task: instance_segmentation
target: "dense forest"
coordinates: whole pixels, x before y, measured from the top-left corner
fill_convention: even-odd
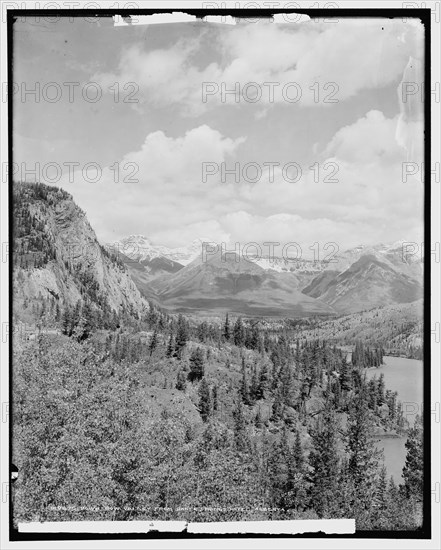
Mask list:
[[[417,529],[421,523],[422,489],[422,425],[419,419],[411,429],[405,421],[396,394],[386,387],[382,377],[367,381],[360,363],[348,361],[344,352],[324,341],[299,342],[282,332],[269,331],[241,318],[220,323],[196,322],[160,311],[152,304],[146,314],[128,327],[115,315],[115,329],[101,328],[87,305],[53,314],[59,335],[42,329],[32,340],[17,341],[14,363],[14,456],[21,474],[14,491],[15,520],[144,519],[179,519],[209,521],[267,519],[356,517],[357,529]],[[408,453],[402,486],[389,479],[375,444],[374,431],[378,426],[408,435]],[[375,354],[358,344],[357,350],[369,358]]]
[[[343,315],[329,319],[313,318],[294,320],[285,320],[283,323],[288,330],[294,328],[300,338],[315,339],[324,339],[337,345],[353,347],[356,341],[361,341],[366,346],[372,348],[382,348],[385,355],[398,356],[422,360],[423,356],[423,304],[421,300],[415,302],[375,308],[367,311]]]

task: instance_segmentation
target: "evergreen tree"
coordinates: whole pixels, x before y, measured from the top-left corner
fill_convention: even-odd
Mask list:
[[[272,506],[285,509],[287,507],[288,487],[290,483],[290,465],[292,458],[288,442],[288,434],[285,426],[284,426],[277,441],[272,446],[268,462],[268,473],[270,480],[270,486],[271,504]]]
[[[257,324],[256,325],[255,323],[251,329],[249,341],[249,347],[250,349],[258,351],[260,347],[260,337],[259,330]]]
[[[82,301],[78,300],[73,309],[71,317],[71,333],[72,335],[73,331],[78,324],[80,320],[81,312],[81,302]]]
[[[283,509],[282,515],[277,517],[292,517],[293,511],[305,508],[307,504],[307,494],[306,492],[308,484],[305,478],[302,467],[301,448],[298,441],[294,446],[294,450],[290,445],[288,437],[288,431],[284,425],[278,442],[274,444],[271,450],[268,462],[268,473],[270,480],[271,505]],[[300,455],[296,459],[296,455],[300,450]]]
[[[261,399],[265,398],[267,392],[268,392],[270,384],[269,377],[268,369],[266,364],[263,364],[260,370],[259,379],[259,384],[256,398]]]
[[[62,319],[62,333],[68,336],[71,336],[73,331],[72,320],[72,313],[71,308],[67,305],[66,305],[63,312]]]
[[[279,377],[283,403],[288,406],[293,406],[295,402],[296,388],[293,372],[292,368],[287,361],[281,366]]]
[[[384,465],[380,470],[375,494],[374,509],[372,517],[373,526],[377,528],[383,528],[383,529],[387,527],[387,519],[385,516],[388,505],[388,492],[387,471]]]
[[[301,442],[300,433],[298,429],[297,428],[293,452],[293,456],[296,466],[298,470],[303,470],[304,460],[302,446]]]
[[[169,357],[169,358],[174,356],[175,354],[175,345],[174,341],[173,334],[170,334],[167,347],[166,356]]]
[[[271,421],[276,422],[282,419],[283,417],[284,406],[283,403],[283,394],[282,389],[280,383],[276,390],[274,400],[272,406]]]
[[[149,302],[149,311],[147,315],[147,322],[150,328],[156,327],[159,318],[159,314],[155,307],[153,303]]]
[[[191,354],[189,361],[190,361],[190,366],[189,379],[191,382],[203,379],[204,373],[204,359],[203,352],[201,348],[196,348]]]
[[[149,346],[149,351],[151,357],[153,353],[154,352],[158,345],[158,337],[157,330],[155,329],[152,336]]]
[[[176,389],[180,390],[181,391],[185,391],[186,387],[187,377],[183,369],[179,369],[177,377]]]
[[[86,340],[90,335],[94,326],[93,323],[93,313],[89,304],[86,302],[84,306],[80,311],[78,318],[73,331],[73,334],[79,342]]]
[[[257,429],[261,429],[263,427],[263,423],[261,409],[259,405],[256,415],[255,420],[255,426]]]
[[[185,347],[189,337],[188,328],[187,323],[184,317],[180,314],[178,318],[177,329],[175,343],[175,352],[178,359],[182,358]]]
[[[207,422],[208,419],[212,412],[212,406],[210,390],[208,383],[206,378],[202,378],[199,388],[198,392],[199,396],[199,410],[203,421]]]
[[[259,380],[257,368],[256,364],[254,364],[252,368],[251,380],[250,389],[250,399],[251,403],[254,403],[259,397]]]
[[[332,517],[332,513],[336,509],[337,501],[337,496],[339,489],[339,465],[338,442],[338,432],[339,426],[334,412],[330,409],[325,411],[321,419],[317,421],[315,428],[312,433],[312,450],[309,457],[309,463],[313,470],[311,476],[311,505],[320,517]]]
[[[384,375],[385,374],[381,373],[378,381],[377,392],[377,402],[378,406],[382,406],[384,404],[385,400],[385,388]]]
[[[337,378],[334,382],[332,386],[333,391],[334,395],[334,405],[337,410],[340,409],[342,402],[342,398],[341,385],[339,379]]]
[[[241,317],[238,317],[235,323],[233,331],[233,340],[235,345],[239,347],[243,346],[245,342],[245,329]]]
[[[228,313],[227,312],[226,317],[223,332],[223,336],[225,340],[225,341],[229,342],[231,337],[231,331],[230,326]]]
[[[247,433],[247,427],[242,400],[238,398],[235,408],[233,412],[234,422],[234,432],[236,448],[237,448],[239,452],[246,452],[249,448],[249,441]]]
[[[242,377],[239,391],[241,396],[244,403],[244,404],[249,405],[250,403],[250,394],[247,375],[246,368],[245,360],[246,359],[242,358],[242,365],[241,369],[242,373]]]
[[[60,319],[61,314],[60,313],[60,307],[58,302],[56,303],[55,316],[55,320],[57,323]],[[25,299],[24,309],[25,308],[27,307],[27,299]]]
[[[197,333],[199,341],[204,342],[207,340],[209,332],[208,327],[207,321],[203,321],[205,322],[200,323],[198,327]]]
[[[388,406],[389,410],[389,418],[391,422],[395,422],[397,411],[397,396],[398,396],[397,392],[393,392],[387,389],[386,394],[386,402]]]
[[[340,382],[341,388],[343,392],[347,392],[351,390],[352,386],[352,378],[349,370],[350,368],[345,358],[344,358],[342,362],[340,371],[341,375],[340,378]]]
[[[367,394],[369,407],[375,412],[377,407],[377,403],[378,389],[376,377],[373,378],[367,382]]]
[[[414,497],[418,500],[422,500],[423,494],[423,470],[424,464],[423,457],[423,426],[421,417],[417,414],[414,425],[409,431],[407,440],[405,446],[407,450],[405,465],[403,469],[404,486],[407,498]]]
[[[218,396],[218,388],[216,384],[215,384],[212,389],[212,399],[213,411],[218,411],[219,407]]]
[[[373,425],[371,413],[368,407],[366,388],[362,386],[359,393],[355,398],[349,410],[347,437],[347,449],[349,457],[348,464],[348,471],[354,490],[353,512],[360,523],[365,524],[370,514],[374,498],[378,472],[379,460],[381,452],[376,450],[373,435]]]

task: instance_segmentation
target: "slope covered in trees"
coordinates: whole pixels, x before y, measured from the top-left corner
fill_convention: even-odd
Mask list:
[[[299,338],[312,339],[325,339],[340,345],[353,347],[357,339],[370,348],[381,347],[386,355],[391,355],[419,359],[423,358],[423,304],[420,300],[409,304],[402,304],[377,308],[366,311],[341,316],[331,319],[310,318],[305,320],[287,321],[285,326],[295,329]]]
[[[151,306],[135,326],[109,330],[97,327],[88,334],[54,335],[42,333],[33,341],[18,342],[14,360],[15,395],[14,416],[14,461],[22,474],[14,487],[15,520],[144,519],[183,519],[195,521],[213,521],[334,517],[355,517],[358,529],[417,529],[421,522],[422,471],[412,465],[421,463],[421,433],[409,432],[408,463],[403,487],[388,479],[372,435],[378,425],[404,433],[408,428],[392,390],[384,387],[384,379],[366,381],[362,368],[347,362],[345,353],[325,341],[298,342],[282,330],[268,330],[256,323],[226,319],[221,324],[195,323],[182,316],[169,315]]]

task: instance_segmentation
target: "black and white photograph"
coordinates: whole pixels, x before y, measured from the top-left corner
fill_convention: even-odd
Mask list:
[[[2,331],[2,346],[9,347],[9,490],[10,531],[17,540],[44,540],[48,533],[131,533],[156,538],[149,530],[190,538],[192,533],[222,533],[342,536],[405,540],[420,548],[434,536],[431,514],[439,512],[439,443],[430,445],[439,427],[439,367],[431,363],[430,345],[439,347],[439,324],[429,308],[439,292],[439,242],[431,212],[431,186],[437,185],[435,211],[439,217],[439,151],[430,155],[430,101],[440,107],[430,80],[430,35],[440,29],[429,9],[350,10],[299,3],[303,9],[230,9],[222,3],[186,9],[129,10],[40,10],[8,13],[8,74],[9,160],[2,163],[2,185],[9,225],[8,248],[10,322]]]

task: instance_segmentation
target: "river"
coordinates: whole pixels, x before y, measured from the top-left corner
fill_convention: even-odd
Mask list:
[[[398,392],[398,400],[402,402],[404,415],[412,426],[416,414],[422,414],[423,390],[423,366],[422,361],[418,360],[387,356],[383,358],[385,364],[378,368],[367,369],[366,373],[368,378],[375,376],[379,377],[382,372],[384,376],[386,389]],[[402,482],[402,469],[405,463],[406,451],[405,447],[406,437],[393,438],[389,437],[378,437],[379,441],[378,448],[384,449],[385,463],[389,477],[392,475],[397,483]]]

